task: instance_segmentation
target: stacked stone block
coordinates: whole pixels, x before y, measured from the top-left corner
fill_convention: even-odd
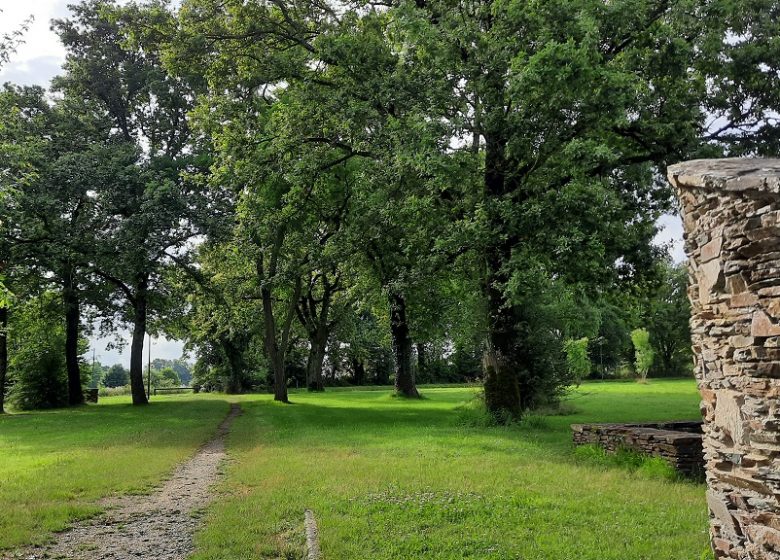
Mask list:
[[[716,557],[746,560],[780,560],[780,160],[728,159],[720,160],[699,160],[671,166],[668,173],[681,204],[691,279],[689,294],[692,306],[691,322],[696,374],[702,399],[701,407],[704,418],[704,449],[708,487],[707,500],[711,516],[711,538]]]
[[[701,422],[678,422],[635,424],[572,424],[573,438],[575,445],[597,445],[609,452],[613,453],[622,448],[664,459],[681,474],[689,478],[700,478],[704,470],[701,429]]]

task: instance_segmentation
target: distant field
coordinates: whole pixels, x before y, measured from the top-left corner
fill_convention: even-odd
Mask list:
[[[703,485],[667,481],[576,458],[571,447],[569,424],[576,422],[681,419],[698,417],[698,397],[692,380],[672,380],[640,385],[633,383],[597,383],[584,385],[567,399],[575,415],[532,417],[512,428],[468,427],[462,407],[477,392],[472,388],[423,388],[425,399],[418,402],[396,399],[385,390],[292,394],[293,405],[274,404],[268,395],[241,396],[244,414],[235,421],[228,442],[231,461],[197,540],[196,559],[302,559],[302,520],[305,507],[317,514],[325,560],[453,559],[508,560],[668,560],[708,558]],[[0,548],[38,541],[70,520],[96,512],[96,499],[109,493],[142,492],[207,439],[227,410],[227,397],[217,395],[178,395],[157,398],[147,409],[132,409],[120,397],[80,410],[8,416],[0,421]]]

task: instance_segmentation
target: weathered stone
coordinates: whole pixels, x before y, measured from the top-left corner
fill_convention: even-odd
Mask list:
[[[721,248],[723,243],[723,239],[722,235],[718,234],[709,242],[702,246],[699,258],[701,263],[705,263],[717,258],[720,256]]]
[[[707,503],[711,513],[715,519],[721,526],[726,536],[734,538],[741,533],[739,526],[728,508],[722,496],[709,489],[706,495]]]
[[[703,443],[708,485],[707,501],[711,514],[711,543],[716,558],[735,560],[780,560],[780,160],[730,159],[694,161],[670,167],[669,177],[680,199],[692,280],[688,293],[691,303],[692,348],[696,354],[695,369],[702,397],[701,410],[704,416]]]
[[[626,448],[650,455],[662,458],[684,475],[693,478],[701,478],[704,467],[704,460],[702,446],[702,425],[700,421],[671,422],[636,424],[572,424],[573,440],[576,445],[594,444],[600,446],[609,452],[614,452],[621,448]]]
[[[754,337],[763,337],[780,336],[780,326],[774,324],[763,310],[758,310],[753,313],[751,325],[751,335]]]
[[[729,343],[732,347],[737,348],[743,348],[751,346],[754,344],[755,340],[754,337],[737,335],[729,338]]]
[[[758,297],[754,294],[750,292],[742,292],[742,293],[735,295],[731,297],[730,305],[733,307],[747,307],[752,306],[758,303]]]
[[[747,282],[742,274],[733,274],[726,278],[727,291],[733,295],[739,294],[747,290]]]
[[[699,297],[703,303],[708,303],[716,292],[725,288],[725,279],[720,261],[713,260],[700,266],[699,274]]]
[[[736,444],[740,444],[745,443],[746,439],[741,412],[742,397],[741,394],[730,390],[721,390],[716,393],[716,403],[714,424],[719,427],[730,436],[732,441]]]

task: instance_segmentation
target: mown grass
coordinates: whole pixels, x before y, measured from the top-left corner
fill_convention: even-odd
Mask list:
[[[516,426],[504,428],[475,427],[463,402],[473,398],[473,388],[424,389],[425,401],[407,401],[379,391],[292,395],[295,405],[280,405],[261,395],[243,398],[244,415],[237,420],[228,441],[233,460],[219,498],[208,510],[206,527],[198,534],[196,560],[302,558],[301,524],[305,507],[317,515],[325,560],[373,559],[588,560],[668,560],[708,558],[703,485],[669,481],[648,469],[626,469],[573,452],[569,424],[576,422],[665,420],[697,418],[698,397],[692,380],[674,380],[647,384],[605,383],[582,385],[566,402],[576,413],[564,416],[532,416]]]
[[[669,471],[637,460],[614,460],[596,452],[575,452],[571,446],[569,424],[577,422],[683,419],[696,418],[698,398],[692,381],[654,381],[649,384],[605,383],[583,385],[565,402],[569,415],[535,415],[512,427],[490,428],[474,423],[473,388],[424,388],[425,400],[409,401],[392,397],[387,390],[333,391],[323,394],[294,393],[292,406],[276,404],[266,395],[242,396],[244,415],[236,420],[228,441],[232,460],[198,539],[197,559],[302,559],[302,510],[313,508],[320,524],[324,559],[526,559],[708,559],[703,485],[665,480]],[[159,396],[149,408],[133,409],[124,397],[104,399],[101,405],[75,409],[0,417],[0,549],[41,542],[73,520],[97,513],[103,495],[147,492],[211,435],[227,410],[226,397],[215,395]]]
[[[205,396],[186,400],[158,396],[149,407],[133,408],[127,398],[108,398],[99,405],[66,410],[0,416],[0,549],[45,542],[53,532],[63,529],[70,521],[91,516],[101,510],[98,499],[113,494],[142,493],[156,485],[211,435],[227,412],[228,405],[223,398]]]

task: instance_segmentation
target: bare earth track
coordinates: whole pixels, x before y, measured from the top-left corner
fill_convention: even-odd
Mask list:
[[[225,438],[235,417],[240,414],[240,406],[234,403],[212,439],[208,442],[191,458],[179,466],[163,486],[150,495],[114,498],[105,502],[108,508],[104,514],[56,534],[51,545],[14,551],[10,555],[0,556],[4,560],[30,560],[66,558],[76,560],[136,560],[140,559],[171,560],[184,560],[193,550],[193,535],[199,524],[199,513],[210,501],[212,487],[219,477],[219,468],[225,457]]]

